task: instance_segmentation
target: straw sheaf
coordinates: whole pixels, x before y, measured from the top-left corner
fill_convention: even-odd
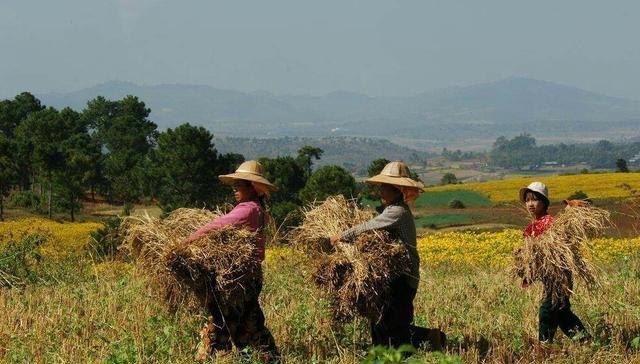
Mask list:
[[[178,307],[186,305],[193,308],[209,304],[214,297],[220,305],[233,306],[240,304],[244,298],[247,289],[253,288],[261,273],[259,263],[255,256],[255,233],[231,226],[215,230],[198,240],[185,244],[183,240],[203,225],[221,214],[202,209],[176,209],[165,220],[147,216],[126,218],[120,228],[125,238],[122,249],[135,259],[140,269],[151,278],[161,295],[163,295],[170,310],[175,311]]]
[[[359,235],[353,242],[338,242],[334,248],[329,244],[328,237],[336,235],[353,226],[367,221],[373,216],[373,212],[358,208],[354,201],[349,201],[340,196],[328,198],[323,204],[308,208],[304,212],[304,220],[302,226],[297,229],[294,241],[303,250],[312,256],[315,268],[312,280],[329,299],[333,318],[338,322],[348,322],[359,316],[377,321],[389,299],[390,283],[406,271],[397,267],[409,267],[409,258],[406,249],[401,243],[393,242],[386,231],[369,231]]]
[[[582,281],[589,289],[599,285],[599,272],[596,266],[586,259],[583,254],[585,249],[589,249],[590,240],[600,235],[604,230],[610,226],[610,214],[605,210],[592,207],[569,207],[564,210],[544,233],[536,237],[525,237],[523,245],[515,250],[515,274],[529,282],[542,282],[544,286],[544,294],[552,296],[553,303],[558,303],[564,297],[569,297],[573,292],[573,279],[576,278]]]

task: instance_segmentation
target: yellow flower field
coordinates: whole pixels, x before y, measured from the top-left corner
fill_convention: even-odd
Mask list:
[[[44,255],[49,257],[56,258],[81,251],[90,239],[89,233],[102,227],[102,223],[60,223],[46,219],[38,218],[27,218],[19,220],[0,222],[0,246],[11,240],[18,240],[29,234],[39,233],[49,236],[46,242],[41,248]]]
[[[630,196],[627,186],[633,189],[640,190],[640,173],[604,173],[602,174],[584,174],[564,176],[534,177],[523,177],[494,181],[456,185],[449,185],[429,188],[425,191],[434,191],[469,190],[479,192],[487,196],[495,203],[514,202],[518,200],[518,190],[534,181],[540,181],[548,185],[551,201],[558,201],[566,198],[578,189],[586,193],[589,197],[598,199],[609,198],[622,198]]]
[[[512,253],[515,247],[522,243],[522,230],[509,229],[501,232],[493,233],[448,232],[426,235],[418,239],[418,249],[423,265],[432,266],[448,265],[452,267],[481,267],[504,268],[512,264]],[[640,236],[635,238],[617,239],[608,238],[598,239],[591,242],[588,252],[597,262],[606,263],[625,257],[640,255]]]
[[[424,235],[418,239],[418,248],[423,265],[428,266],[450,265],[452,267],[472,267],[501,268],[508,267],[512,262],[512,250],[522,242],[522,231],[514,229],[508,229],[501,232],[447,232]],[[48,236],[47,242],[42,246],[42,251],[45,256],[55,258],[79,252],[83,249],[90,239],[89,233],[103,226],[98,223],[61,223],[39,218],[29,218],[21,220],[0,223],[0,245],[12,239],[16,240],[30,233],[42,233]],[[604,238],[593,241],[591,250],[595,259],[604,262],[609,262],[622,257],[640,254],[640,237],[622,239]],[[283,261],[302,261],[301,254],[289,247],[277,246],[266,249],[266,265],[276,266]]]

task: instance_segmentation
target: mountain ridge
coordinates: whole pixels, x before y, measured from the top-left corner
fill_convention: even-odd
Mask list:
[[[567,85],[521,77],[510,78],[465,86],[459,86],[429,91],[405,97],[370,96],[360,93],[340,90],[321,95],[279,95],[266,91],[245,92],[218,88],[206,85],[180,84],[139,85],[124,81],[110,81],[88,88],[66,93],[38,94],[44,104],[59,107],[69,106],[76,109],[83,109],[87,101],[99,95],[112,99],[121,98],[128,94],[136,95],[152,109],[151,118],[162,128],[173,127],[185,122],[204,126],[217,133],[242,137],[312,136],[317,137],[341,135],[418,137],[433,136],[425,130],[449,129],[453,125],[487,125],[499,132],[501,125],[528,125],[538,122],[553,122],[577,125],[583,122],[604,126],[608,123],[626,120],[640,120],[640,101],[609,96]]]

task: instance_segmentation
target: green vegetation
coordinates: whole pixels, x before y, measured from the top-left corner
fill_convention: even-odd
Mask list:
[[[625,159],[633,157],[640,149],[640,142],[621,144],[615,144],[603,139],[597,143],[545,145],[538,146],[534,137],[528,134],[522,134],[511,139],[502,136],[497,138],[490,153],[490,160],[492,165],[509,169],[525,169],[536,170],[542,167],[546,162],[559,164],[574,165],[586,163],[593,169],[606,168],[611,169],[616,168],[620,171],[624,171],[627,167]]]
[[[481,193],[473,191],[460,189],[462,190],[442,191],[434,192],[428,191],[424,192],[416,201],[415,207],[447,207],[452,200],[459,200],[467,207],[482,207],[491,205],[491,200]]]
[[[448,203],[448,207],[450,208],[457,209],[462,209],[466,207],[464,203],[461,201],[457,199],[453,199]]]
[[[480,218],[479,214],[467,213],[439,213],[435,214],[420,216],[416,216],[415,221],[416,227],[431,228],[437,228],[441,227],[459,225],[470,224]]]
[[[329,317],[328,302],[319,296],[310,280],[310,264],[299,255],[285,249],[269,250],[265,268],[265,286],[261,297],[268,326],[272,332],[286,362],[291,364],[306,363],[471,363],[518,362],[609,363],[635,362],[639,359],[637,322],[638,306],[631,303],[636,301],[640,282],[640,262],[630,259],[606,267],[610,283],[591,294],[579,286],[572,302],[574,311],[582,318],[593,338],[588,346],[570,341],[559,332],[553,345],[542,348],[537,344],[536,327],[540,292],[537,285],[522,291],[515,279],[503,270],[465,266],[434,267],[423,261],[422,279],[415,301],[417,325],[443,329],[450,341],[443,354],[419,350],[406,359],[403,354],[414,350],[407,348],[398,349],[369,348],[368,323],[361,321],[343,326],[333,325]],[[62,362],[139,363],[193,363],[198,333],[206,319],[202,312],[182,307],[170,314],[152,285],[128,264],[117,260],[91,265],[89,269],[80,269],[77,260],[61,263],[81,277],[61,276],[48,284],[31,284],[25,289],[2,289],[0,296],[0,363],[47,362],[53,357]],[[214,363],[258,363],[256,354],[250,350],[237,353],[228,353],[216,359]]]

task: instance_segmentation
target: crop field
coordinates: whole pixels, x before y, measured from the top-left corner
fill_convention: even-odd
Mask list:
[[[533,362],[582,363],[632,363],[640,361],[640,238],[613,239],[607,238],[594,241],[592,245],[593,258],[603,270],[604,284],[590,293],[578,284],[573,302],[574,311],[582,318],[593,337],[591,343],[584,345],[572,342],[559,333],[555,344],[542,347],[537,342],[537,310],[541,292],[537,285],[523,290],[509,271],[512,249],[521,242],[521,231],[510,229],[494,233],[450,232],[425,235],[418,240],[422,263],[420,287],[415,301],[417,325],[441,328],[448,335],[449,343],[443,354],[421,350],[406,361],[416,363],[526,363]],[[12,266],[6,261],[10,243],[26,239],[28,233],[44,233],[46,240],[36,248],[38,259],[27,261],[30,273],[36,277],[29,285],[0,289],[0,363],[193,363],[199,330],[205,321],[204,313],[180,309],[173,314],[166,311],[157,293],[133,263],[120,259],[95,259],[82,247],[89,241],[88,232],[98,228],[98,224],[67,223],[61,224],[38,219],[0,223],[0,267]],[[369,335],[365,321],[338,327],[332,323],[328,313],[328,303],[309,282],[311,265],[301,253],[286,246],[268,248],[265,263],[265,286],[261,298],[267,322],[287,363],[374,363],[373,354],[368,353]],[[255,359],[251,352],[232,353],[219,357],[216,363],[253,363]],[[388,359],[379,363],[403,362]]]
[[[518,190],[534,181],[542,181],[548,186],[550,195],[552,201],[558,201],[565,199],[577,190],[584,191],[591,199],[608,199],[629,197],[632,190],[640,190],[640,173],[599,173],[597,174],[584,174],[561,176],[511,178],[503,180],[475,183],[450,185],[427,188],[425,192],[460,191],[465,191],[461,196],[467,194],[471,191],[477,192],[488,198],[494,203],[508,203],[518,201]]]
[[[417,228],[433,228],[445,226],[467,225],[471,224],[479,218],[479,214],[460,212],[462,213],[438,213],[425,215],[421,216],[419,215],[415,217],[415,223]]]
[[[416,200],[415,205],[417,207],[447,207],[450,201],[455,199],[461,201],[466,207],[479,207],[488,206],[491,204],[491,200],[481,193],[475,191],[465,190],[439,191],[432,191],[429,189]]]

